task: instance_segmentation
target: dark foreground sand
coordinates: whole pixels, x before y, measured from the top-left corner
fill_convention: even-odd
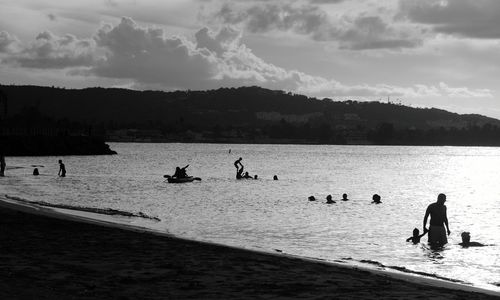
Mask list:
[[[345,268],[288,257],[281,257],[150,234],[34,215],[0,207],[0,299],[227,299],[252,299],[256,298],[283,299],[295,298],[312,299],[499,299],[496,297],[482,294],[421,285],[349,268]]]

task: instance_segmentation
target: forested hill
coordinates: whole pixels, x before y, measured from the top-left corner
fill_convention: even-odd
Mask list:
[[[117,138],[124,134],[123,130],[130,130],[125,135],[137,138],[142,137],[158,140],[178,140],[236,142],[287,142],[413,144],[462,144],[495,145],[500,144],[500,120],[478,115],[461,115],[434,108],[414,108],[396,104],[375,102],[338,101],[310,98],[306,96],[254,87],[231,88],[203,91],[139,91],[111,88],[68,89],[49,87],[0,85],[0,89],[8,100],[7,113],[4,126],[44,126],[52,122],[74,126],[91,126],[111,132]]]

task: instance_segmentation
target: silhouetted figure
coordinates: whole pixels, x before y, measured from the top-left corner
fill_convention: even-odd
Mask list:
[[[0,175],[1,177],[5,176],[5,172],[6,166],[5,156],[2,154],[0,154]]]
[[[413,244],[417,244],[420,243],[421,237],[422,237],[428,232],[426,231],[425,230],[423,234],[419,235],[419,230],[416,228],[414,228],[413,232],[413,236],[408,238],[406,241],[406,242],[410,242],[410,240]]]
[[[33,173],[34,176],[38,176],[39,175],[39,171],[38,168],[34,168]]]
[[[276,175],[274,175],[273,178],[273,180],[278,180],[278,176]]]
[[[382,202],[381,203],[381,198],[378,194],[374,194],[372,197],[372,201],[373,200],[371,203],[377,204],[381,204]]]
[[[182,168],[178,167],[176,167],[176,170],[173,176],[171,177],[180,178],[184,178],[188,177],[186,170],[187,167],[189,167],[189,165],[186,165],[186,166]]]
[[[478,247],[487,246],[483,244],[476,242],[471,242],[470,239],[470,233],[468,232],[463,232],[461,233],[462,243],[458,243],[463,247]]]
[[[310,201],[315,201],[316,200],[314,196],[309,196],[308,199]]]
[[[236,178],[237,179],[243,179],[243,172],[244,168],[242,166],[238,171],[237,169]]]
[[[340,200],[344,201],[348,201],[349,199],[348,200],[347,195],[345,192],[342,196],[342,199]]]
[[[332,204],[336,203],[332,198],[332,196],[331,195],[327,195],[326,200],[327,200],[326,203],[328,204]]]
[[[258,179],[258,175],[254,175],[254,179],[257,180]]]
[[[62,160],[58,160],[60,168],[59,169],[58,176],[63,177],[65,177],[66,173],[66,171],[64,163],[63,164]]]
[[[234,162],[234,166],[235,166],[238,172],[239,168],[243,168],[243,166],[241,162],[242,161],[242,157],[239,158],[239,159]]]
[[[428,231],[428,244],[435,246],[440,246],[444,245],[448,242],[446,232],[449,236],[450,233],[447,216],[447,209],[444,204],[446,201],[446,195],[442,193],[438,195],[436,202],[431,204],[427,207],[423,222],[423,228],[425,233],[426,230],[427,220],[430,214],[430,225]]]
[[[245,172],[244,176],[243,177],[243,178],[248,179],[252,179],[252,175],[251,177],[248,172]]]

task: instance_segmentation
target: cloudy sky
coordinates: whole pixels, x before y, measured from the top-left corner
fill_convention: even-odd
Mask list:
[[[337,100],[353,99],[363,101],[382,100],[420,107],[437,107],[460,113],[477,113],[500,119],[500,0],[289,0],[285,1],[261,0],[71,0],[0,0],[0,83],[45,85],[78,88],[96,86],[167,90],[188,89],[196,90],[255,85]]]

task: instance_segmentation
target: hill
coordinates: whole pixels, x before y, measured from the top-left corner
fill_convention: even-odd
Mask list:
[[[139,91],[111,88],[70,89],[50,87],[0,85],[0,89],[8,98],[7,114],[3,122],[5,128],[64,127],[73,130],[85,130],[91,127],[94,132],[106,132],[107,140],[156,141],[233,142],[264,143],[392,144],[429,145],[500,145],[500,120],[474,114],[462,115],[434,108],[415,108],[391,103],[347,101],[341,102],[254,87],[231,88],[203,91]]]

